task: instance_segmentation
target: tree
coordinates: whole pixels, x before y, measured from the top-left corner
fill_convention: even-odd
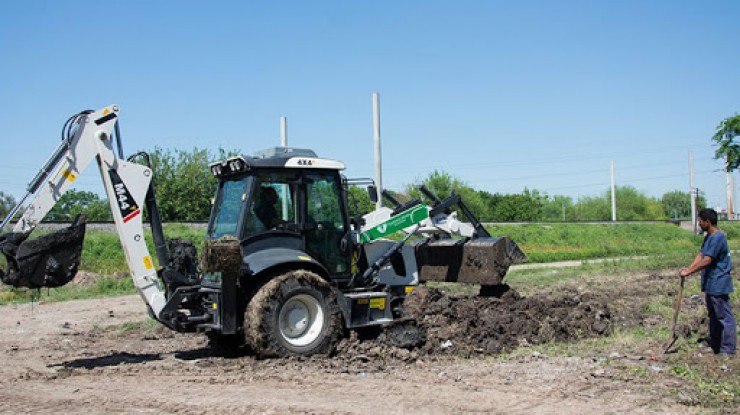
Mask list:
[[[571,197],[556,195],[552,197],[545,195],[542,198],[542,220],[547,221],[561,221],[572,220],[574,216],[573,201]]]
[[[371,202],[370,198],[365,188],[354,185],[350,185],[348,189],[347,199],[349,215],[352,217],[359,215],[364,215],[374,210],[375,208],[375,204]]]
[[[478,192],[461,180],[445,172],[434,170],[427,178],[422,181],[423,185],[440,199],[444,200],[453,193],[460,196],[462,200],[472,213],[479,218],[483,217],[486,212],[486,207]],[[421,198],[421,193],[416,186],[407,186],[405,193],[409,199]],[[462,218],[462,212],[458,212],[458,216]],[[428,203],[433,203],[429,200]]]
[[[662,220],[667,218],[662,204],[659,200],[647,196],[641,193],[632,186],[616,186],[617,214],[619,220]],[[607,200],[611,201],[611,190],[609,190],[605,196]]]
[[[577,203],[573,207],[573,220],[578,221],[605,221],[611,219],[611,209],[610,198],[608,199],[603,196],[587,196],[579,198]]]
[[[3,220],[7,216],[11,209],[15,206],[16,202],[13,196],[7,194],[1,191],[0,192],[0,216]]]
[[[661,199],[665,213],[672,218],[681,219],[691,219],[691,195],[687,192],[675,190],[664,194]],[[697,199],[697,211],[707,206],[706,199],[700,195]]]
[[[712,139],[719,146],[715,153],[715,158],[726,160],[726,167],[727,171],[732,172],[740,166],[740,145],[734,142],[734,138],[740,134],[740,115],[737,115],[723,119],[717,127]]]
[[[527,222],[536,221],[541,219],[543,204],[543,196],[536,190],[531,191],[526,188],[521,194],[491,194],[482,190],[479,193],[487,208],[485,213],[480,220],[485,221],[509,222],[516,221],[523,221]]]
[[[151,163],[154,174],[154,182],[158,205],[162,219],[166,221],[200,221],[209,219],[211,207],[211,200],[214,196],[218,181],[209,171],[209,165],[213,158],[208,150],[195,148],[191,151],[155,148],[151,155]],[[220,150],[219,159],[228,157],[230,153]]]
[[[72,221],[79,213],[85,213],[86,217],[88,221],[108,221],[112,220],[109,203],[93,192],[69,189],[57,202],[47,215],[45,219],[55,221]]]
[[[629,186],[616,186],[617,214],[618,220],[663,220],[667,218],[663,205],[660,200],[646,196],[633,187]],[[611,220],[611,190],[607,190],[602,196],[594,197],[584,197],[579,199],[577,203],[573,206],[574,214],[573,219],[577,221],[585,221],[589,220],[602,221]]]

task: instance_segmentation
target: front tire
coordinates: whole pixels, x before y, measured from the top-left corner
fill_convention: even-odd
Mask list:
[[[245,312],[244,327],[247,340],[253,351],[262,357],[274,356],[328,354],[333,351],[341,335],[342,325],[340,313],[336,298],[328,283],[313,272],[302,270],[293,270],[276,277],[260,288],[249,303]]]

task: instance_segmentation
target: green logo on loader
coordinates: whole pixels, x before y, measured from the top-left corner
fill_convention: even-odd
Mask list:
[[[360,242],[367,243],[398,231],[407,227],[412,226],[428,218],[428,210],[426,204],[421,204],[409,209],[394,216],[382,223],[360,234]]]

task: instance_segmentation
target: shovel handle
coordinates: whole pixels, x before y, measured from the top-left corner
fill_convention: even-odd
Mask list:
[[[674,345],[677,339],[676,329],[678,317],[682,300],[685,277],[679,275],[680,279],[679,289],[676,298],[676,304],[674,309],[674,313],[672,321],[671,332],[671,338],[669,343],[664,349],[664,353],[667,353],[670,348]]]
[[[674,338],[676,337],[676,329],[677,321],[682,301],[683,292],[685,280],[685,276],[680,276],[680,280],[679,289],[676,298],[676,305],[675,305],[671,331]]]

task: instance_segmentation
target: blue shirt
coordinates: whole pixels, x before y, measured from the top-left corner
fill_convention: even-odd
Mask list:
[[[732,263],[729,248],[725,234],[721,231],[718,231],[705,237],[701,248],[701,254],[712,258],[711,264],[702,270],[701,286],[702,292],[715,295],[723,295],[733,292],[733,282],[730,273],[732,269]]]

